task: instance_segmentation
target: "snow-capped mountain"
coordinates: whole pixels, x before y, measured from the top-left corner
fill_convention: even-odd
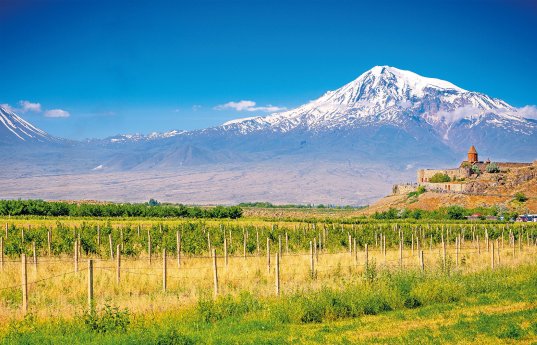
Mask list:
[[[261,130],[286,132],[299,128],[311,131],[320,131],[337,128],[349,128],[373,125],[387,125],[406,126],[411,121],[422,121],[429,125],[446,140],[449,138],[449,132],[455,123],[465,122],[468,128],[485,123],[508,130],[516,131],[526,135],[535,133],[535,123],[523,118],[514,107],[499,99],[492,98],[484,94],[465,90],[449,82],[438,79],[423,77],[415,73],[387,66],[376,66],[349,83],[334,91],[329,91],[319,98],[293,110],[277,113],[264,117],[253,117],[230,121],[223,124],[223,128],[245,134]]]
[[[413,166],[455,164],[463,158],[467,148],[474,144],[486,157],[497,160],[530,161],[537,158],[537,121],[523,117],[521,111],[505,102],[478,92],[468,91],[449,82],[421,76],[412,72],[386,66],[376,66],[337,90],[327,92],[319,98],[289,111],[229,121],[220,126],[194,131],[172,131],[161,133],[120,135],[100,140],[66,144],[61,154],[39,155],[49,157],[46,164],[53,164],[56,170],[66,160],[68,169],[111,171],[144,170],[157,168],[176,169],[193,165],[239,164],[264,161],[269,162],[288,158],[294,161],[353,162],[390,165],[390,169],[408,169]],[[21,141],[36,140],[46,141],[52,138],[14,114],[2,109],[3,136]]]
[[[20,117],[10,110],[0,106],[0,142],[9,143],[23,143],[46,142],[54,142],[58,140],[44,131],[36,127]]]

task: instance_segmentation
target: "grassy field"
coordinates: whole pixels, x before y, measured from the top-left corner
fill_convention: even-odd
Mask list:
[[[124,219],[64,219],[11,218],[0,220],[8,229],[0,232],[4,255],[0,272],[0,333],[4,343],[158,343],[163,344],[218,343],[433,343],[452,342],[501,343],[515,341],[536,342],[537,325],[534,321],[537,294],[536,245],[537,226],[530,224],[467,223],[461,222],[396,222],[334,220],[327,222],[274,221],[257,217],[236,220]],[[28,313],[21,309],[21,253],[27,254]],[[88,259],[94,260],[94,310],[90,312],[87,299]],[[218,296],[214,297],[214,260],[212,250],[217,252]],[[280,296],[276,294],[276,252],[280,257]],[[166,291],[163,287],[164,249],[166,249]],[[119,283],[117,279],[117,247],[121,253]],[[177,254],[177,234],[181,234],[180,265]],[[74,258],[75,248],[80,248],[77,264]],[[47,236],[50,231],[52,241],[49,253]],[[32,260],[35,242],[37,264]],[[423,250],[423,271],[420,259]]]

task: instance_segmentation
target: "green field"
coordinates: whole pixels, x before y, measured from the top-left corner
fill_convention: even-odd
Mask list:
[[[335,215],[324,212],[325,218],[305,221],[289,216],[289,210],[275,209],[269,214],[230,219],[45,217],[11,217],[0,219],[2,252],[0,276],[0,336],[5,344],[105,343],[146,344],[256,344],[451,343],[537,343],[537,224],[427,220],[395,221],[340,217],[346,210],[336,210]],[[93,308],[88,307],[88,259],[95,261]],[[28,282],[28,311],[22,309],[21,270],[24,265]],[[218,272],[218,290],[215,298],[214,263]],[[27,255],[27,265],[21,263],[21,254]]]

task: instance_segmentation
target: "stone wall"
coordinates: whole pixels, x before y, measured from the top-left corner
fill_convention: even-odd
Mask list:
[[[409,184],[397,184],[392,187],[392,194],[395,195],[405,195],[411,192],[417,191],[416,190],[418,186],[417,184],[413,184],[407,183]]]
[[[417,171],[417,183],[419,184],[428,183],[431,177],[438,173],[445,174],[449,176],[451,180],[455,179],[466,178],[468,175],[468,170],[465,168],[456,168],[452,169],[421,169]]]
[[[468,188],[468,184],[464,183],[453,182],[441,183],[432,183],[426,182],[424,183],[420,183],[420,185],[425,186],[425,188],[429,191],[437,191],[456,192],[460,193],[462,192],[466,192]]]

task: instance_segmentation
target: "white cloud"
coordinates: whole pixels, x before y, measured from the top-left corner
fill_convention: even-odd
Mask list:
[[[20,111],[24,113],[31,111],[34,112],[41,112],[41,104],[39,103],[33,103],[29,101],[25,100],[22,100],[18,102],[21,107]]]
[[[242,100],[238,102],[230,102],[214,107],[215,110],[220,110],[233,109],[237,111],[245,111],[252,112],[256,111],[269,112],[275,112],[285,110],[287,108],[283,107],[274,106],[269,104],[266,106],[262,106],[256,107],[256,102],[248,100]]]
[[[1,107],[7,111],[10,112],[14,112],[15,109],[8,104],[6,103],[2,104],[0,104],[0,108]]]
[[[466,105],[461,107],[457,108],[452,111],[447,111],[441,110],[436,113],[436,117],[443,120],[447,123],[452,123],[460,120],[466,118],[471,118],[475,115],[481,114],[481,110],[477,109],[470,105]]]
[[[202,106],[200,105],[193,105],[192,108],[193,111],[196,111],[202,108]]]
[[[517,111],[519,114],[521,116],[525,118],[537,119],[537,106],[533,105],[528,105],[521,108],[518,108]]]
[[[46,117],[57,118],[66,118],[70,116],[70,113],[67,111],[60,109],[53,109],[45,111],[45,115]]]

